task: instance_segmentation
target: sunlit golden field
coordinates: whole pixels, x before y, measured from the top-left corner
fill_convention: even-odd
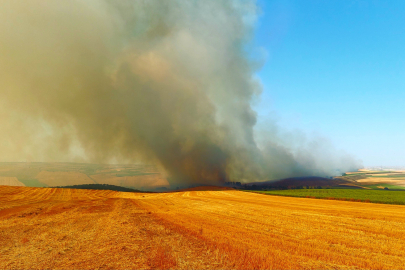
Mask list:
[[[405,268],[405,206],[271,196],[231,190],[221,191],[190,191],[171,193],[126,193],[106,191],[15,187],[0,186],[0,269],[52,268],[67,269],[109,268],[132,269],[136,268],[215,269],[233,268],[246,269],[338,269],[342,268],[353,269],[392,269]]]

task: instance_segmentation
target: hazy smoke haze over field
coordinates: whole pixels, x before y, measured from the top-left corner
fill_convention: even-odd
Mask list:
[[[293,136],[281,139],[278,132],[269,131],[255,132],[256,114],[252,109],[252,101],[261,94],[261,85],[254,75],[256,64],[249,59],[249,41],[252,36],[258,12],[255,1],[104,1],[46,0],[38,1],[2,0],[0,4],[0,144],[0,161],[142,162],[155,164],[165,172],[171,184],[194,183],[216,184],[225,181],[255,181],[297,176],[314,175],[324,176],[334,174],[338,168],[343,172],[360,166],[353,158],[334,150],[329,144],[316,139],[302,144]]]

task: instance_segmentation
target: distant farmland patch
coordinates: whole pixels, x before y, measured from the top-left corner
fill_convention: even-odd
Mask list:
[[[24,185],[30,187],[41,187],[64,186],[95,184],[104,184],[148,190],[166,189],[170,186],[167,180],[155,166],[146,164],[100,164],[78,163],[43,163],[23,162],[21,163],[0,163],[0,178],[12,178],[21,182],[20,185]],[[8,179],[6,182],[0,179],[0,183],[11,183]],[[17,185],[16,182],[12,185]]]
[[[362,170],[355,172],[348,172],[339,177],[335,177],[335,179],[340,179],[345,181],[352,182],[353,184],[361,186],[366,188],[379,189],[386,187],[390,189],[405,189],[405,173],[402,171],[377,171]]]
[[[99,190],[108,190],[124,192],[141,192],[141,191],[134,189],[118,186],[106,184],[83,184],[85,185],[62,186],[56,188],[61,188],[80,189]]]
[[[34,179],[36,178],[32,179],[19,179],[21,183],[22,182],[25,186],[32,187],[47,187],[47,185],[38,181],[38,179]]]
[[[254,192],[272,195],[295,197],[304,197],[323,199],[328,199],[354,201],[370,202],[375,203],[392,204],[405,205],[405,191],[379,190],[353,189],[295,189],[293,190],[283,190],[261,191],[252,191]]]
[[[119,173],[115,174],[115,176],[120,177],[132,176],[136,176],[153,175],[159,175],[159,173],[151,173],[135,172],[129,172],[125,173]]]
[[[0,185],[13,186],[24,186],[24,184],[19,181],[18,180],[16,177],[0,177]]]
[[[71,185],[91,184],[95,184],[95,182],[85,174],[77,172],[66,172],[60,171],[56,172],[45,171],[41,171],[36,177],[39,181],[40,182],[45,184],[49,186],[64,186],[67,182]]]
[[[115,174],[109,174],[105,173],[103,174],[92,175],[91,177],[96,183],[101,184],[109,184],[119,186],[130,187],[136,189],[141,189],[145,187],[153,188],[162,187],[168,187],[169,185],[168,181],[164,178],[163,178],[161,174],[155,173],[145,173],[140,175],[124,176],[118,176],[114,173]]]

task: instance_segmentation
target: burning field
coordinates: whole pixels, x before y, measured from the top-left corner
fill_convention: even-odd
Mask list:
[[[56,1],[1,0],[0,5],[0,183],[0,190],[0,269],[170,269],[222,269],[373,268],[377,269],[405,267],[404,248],[405,207],[354,202],[330,201],[269,196],[221,188],[228,183],[256,184],[258,189],[263,189],[260,183],[276,183],[286,186],[304,186],[354,183],[355,179],[329,179],[347,171],[354,171],[362,167],[361,162],[347,153],[334,148],[327,139],[307,137],[299,132],[283,130],[272,115],[258,119],[264,112],[254,111],[263,89],[258,73],[268,54],[255,46],[255,29],[261,12],[257,0],[149,1],[120,0]],[[70,185],[99,186],[114,185],[146,191],[178,190],[170,193],[144,193],[51,188]],[[187,187],[216,186],[213,190]]]
[[[39,269],[51,268],[76,269],[103,268],[126,269],[130,268],[221,269],[227,268],[252,269],[310,269],[326,269],[347,268],[396,269],[405,267],[405,233],[405,206],[339,201],[322,201],[311,199],[270,196],[231,190],[203,191],[188,191],[169,193],[126,193],[107,191],[15,187],[1,186],[0,191],[0,269],[28,268]]]

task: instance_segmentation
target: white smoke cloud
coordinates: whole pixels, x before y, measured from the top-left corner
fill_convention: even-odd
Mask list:
[[[217,1],[141,1],[119,0],[78,1],[46,0],[37,1],[5,0],[0,2],[0,118],[0,161],[82,161],[103,162],[116,161],[127,162],[142,161],[158,165],[169,177],[171,184],[191,183],[219,183],[227,180],[238,181],[254,181],[311,174],[322,175],[346,165],[336,162],[335,152],[326,153],[324,148],[309,144],[307,148],[296,149],[280,143],[274,134],[261,135],[266,139],[263,147],[258,148],[254,132],[256,114],[251,107],[252,101],[260,95],[262,89],[259,81],[254,76],[256,63],[248,58],[249,44],[257,17],[256,1],[229,0]],[[329,162],[318,162],[320,158]]]

